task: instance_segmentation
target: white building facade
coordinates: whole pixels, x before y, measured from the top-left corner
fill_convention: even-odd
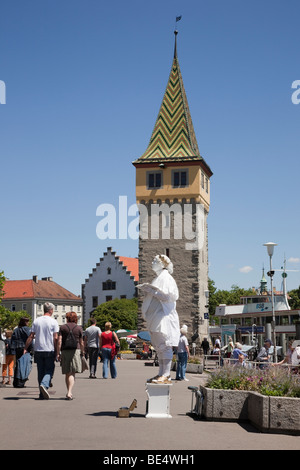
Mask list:
[[[136,286],[138,283],[138,259],[136,258],[117,256],[110,246],[100,259],[96,266],[82,285],[83,312],[84,324],[88,321],[96,307],[101,304],[116,298],[120,299],[124,298],[131,299],[136,297]]]

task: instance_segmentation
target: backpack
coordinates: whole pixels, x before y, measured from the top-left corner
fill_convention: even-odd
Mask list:
[[[77,341],[75,337],[73,332],[77,325],[73,328],[71,329],[67,323],[67,326],[69,330],[69,331],[65,340],[64,346],[63,349],[77,349]]]

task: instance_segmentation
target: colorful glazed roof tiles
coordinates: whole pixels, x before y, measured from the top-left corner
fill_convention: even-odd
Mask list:
[[[188,103],[184,87],[177,56],[176,35],[175,31],[175,52],[171,70],[167,86],[160,109],[148,147],[142,156],[133,162],[133,164],[153,163],[156,162],[162,163],[169,162],[204,161],[200,154],[189,109]]]

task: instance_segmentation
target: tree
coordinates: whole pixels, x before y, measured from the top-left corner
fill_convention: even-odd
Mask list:
[[[4,272],[2,271],[0,271],[0,304],[2,299],[2,298],[4,294],[3,288],[5,283],[6,279],[4,275]]]
[[[22,317],[28,317],[30,320],[30,324],[31,322],[31,317],[28,313],[28,312],[22,310],[13,312],[1,305],[0,306],[0,327],[2,330],[7,329],[13,329],[18,326],[19,322]]]
[[[97,321],[98,326],[103,330],[105,329],[105,322],[111,322],[113,330],[124,329],[128,329],[135,330],[137,327],[137,318],[138,306],[137,299],[135,298],[133,299],[115,299],[104,303],[98,306],[93,312],[93,316]]]
[[[288,294],[290,297],[289,304],[292,310],[295,310],[300,309],[300,285],[298,289],[294,289],[288,292]]]

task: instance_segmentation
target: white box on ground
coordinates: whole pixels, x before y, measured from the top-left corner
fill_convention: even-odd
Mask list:
[[[170,388],[173,384],[158,384],[146,383],[146,392],[148,396],[147,406],[146,413],[146,418],[172,418],[170,411]]]

